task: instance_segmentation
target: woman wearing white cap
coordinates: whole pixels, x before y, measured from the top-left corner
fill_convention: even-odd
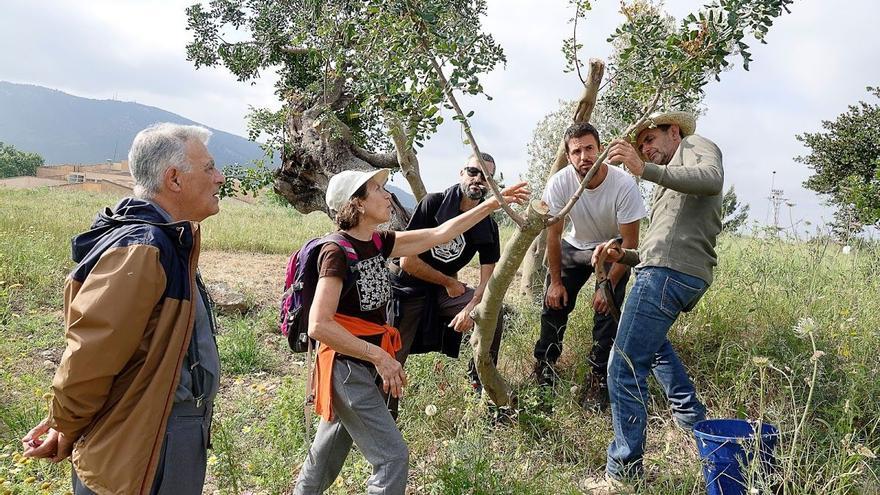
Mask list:
[[[501,206],[495,197],[435,228],[400,232],[375,230],[391,217],[391,196],[384,188],[390,170],[382,169],[374,172],[344,171],[332,177],[328,185],[326,200],[346,245],[328,242],[321,247],[317,260],[319,277],[309,314],[308,333],[320,343],[315,379],[316,411],[322,418],[298,479],[294,494],[322,493],[334,482],[354,442],[372,467],[374,472],[367,481],[367,494],[404,494],[408,470],[408,449],[377,385],[392,396],[399,397],[406,382],[404,371],[394,356],[401,343],[397,330],[387,325],[385,308],[391,292],[386,263],[388,258],[417,255],[437,245],[447,242],[470,228]],[[502,190],[505,202],[522,204],[528,197],[526,183],[520,183]],[[345,286],[350,264],[357,273],[355,282]]]

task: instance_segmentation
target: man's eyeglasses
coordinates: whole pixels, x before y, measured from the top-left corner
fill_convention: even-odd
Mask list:
[[[465,172],[471,177],[475,177],[480,176],[481,180],[486,181],[486,177],[480,169],[475,167],[465,167]]]

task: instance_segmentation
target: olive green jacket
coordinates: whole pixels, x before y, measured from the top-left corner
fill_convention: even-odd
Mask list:
[[[713,142],[699,135],[691,135],[684,138],[667,166],[646,163],[642,178],[656,184],[651,204],[650,225],[638,250],[627,250],[621,262],[638,268],[649,267],[666,267],[701,279],[711,284],[713,276],[713,269],[717,264],[717,256],[715,251],[716,239],[721,230],[722,218],[723,169],[721,151]]]

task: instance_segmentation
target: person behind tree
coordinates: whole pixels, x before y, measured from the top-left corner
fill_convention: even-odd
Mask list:
[[[500,240],[498,224],[490,217],[486,217],[470,229],[445,243],[417,255],[404,257],[399,261],[402,271],[392,276],[395,322],[401,334],[402,347],[397,354],[397,360],[404,364],[410,353],[440,351],[452,357],[458,357],[462,332],[472,330],[474,323],[469,314],[481,300],[496,263],[500,257]],[[488,192],[486,179],[475,156],[471,156],[459,173],[459,182],[440,193],[427,194],[417,205],[406,230],[415,230],[437,226],[480,205]],[[480,263],[480,279],[476,288],[469,287],[458,279],[459,271],[467,265],[478,252]],[[482,388],[472,358],[467,366],[470,385],[478,394]],[[490,352],[496,364],[501,335],[503,319],[499,318]],[[482,157],[491,176],[495,174],[495,161],[489,154],[483,153]],[[397,401],[392,399],[392,413],[397,413]]]
[[[317,259],[319,277],[308,319],[308,334],[319,342],[315,381],[315,408],[321,419],[314,439],[299,474],[294,494],[314,494],[323,492],[336,480],[353,443],[372,466],[372,473],[367,482],[367,494],[404,494],[408,471],[408,449],[381,393],[399,398],[406,383],[403,367],[394,357],[401,346],[399,332],[386,323],[386,306],[391,296],[391,290],[387,260],[392,257],[415,256],[435,246],[448,242],[474,226],[500,206],[498,199],[492,198],[465,213],[432,228],[399,232],[375,230],[391,218],[391,197],[384,187],[390,171],[382,169],[374,172],[344,171],[332,177],[327,188],[326,201],[343,236],[350,242],[355,252],[357,279],[349,291],[342,292],[348,269],[347,253],[337,244],[329,242],[322,246]],[[522,203],[529,196],[524,182],[502,190],[503,199],[509,203]]]
[[[579,199],[567,216],[571,227],[563,237],[564,222],[560,221],[548,228],[547,239],[548,274],[546,278],[539,339],[534,346],[535,373],[540,385],[554,385],[557,375],[554,366],[562,351],[562,341],[567,328],[569,315],[575,307],[578,294],[595,269],[590,259],[594,248],[609,238],[621,236],[624,247],[633,248],[638,245],[639,223],[647,214],[635,179],[619,168],[595,162],[601,149],[598,131],[589,123],[575,123],[565,131],[564,140],[569,165],[555,173],[548,181],[542,199],[549,206],[551,214],[557,215],[579,188],[580,183],[592,167],[599,167]],[[592,335],[593,343],[589,358],[590,366],[580,399],[582,406],[593,409],[604,409],[608,402],[606,374],[608,358],[617,327],[598,288],[590,299],[594,310]],[[623,300],[629,274],[629,267],[615,263],[608,271],[614,294],[614,304],[619,308]]]

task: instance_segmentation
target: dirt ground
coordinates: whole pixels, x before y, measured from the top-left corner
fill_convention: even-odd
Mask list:
[[[206,251],[201,253],[199,261],[199,267],[206,281],[215,282],[224,282],[233,288],[255,298],[256,304],[275,304],[279,298],[283,288],[287,260],[288,256],[254,253],[215,251]]]
[[[261,305],[277,303],[282,291],[288,255],[280,255],[239,252],[211,251],[205,251],[200,254],[199,265],[202,274],[207,282],[223,282],[247,295],[255,298],[254,302]],[[459,273],[459,278],[470,286],[475,286],[479,280],[479,272],[477,268],[467,266]]]

